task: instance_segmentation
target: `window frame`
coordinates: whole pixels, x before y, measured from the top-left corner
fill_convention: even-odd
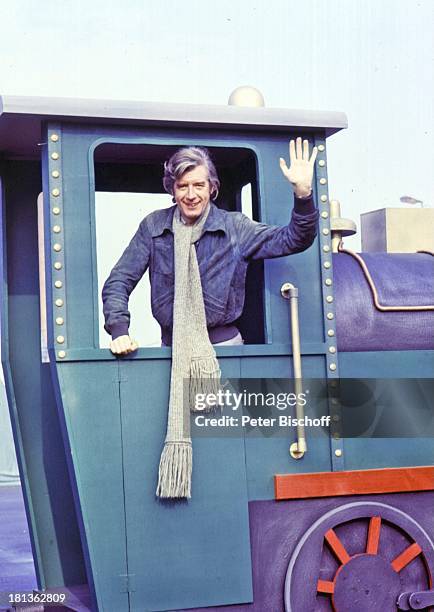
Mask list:
[[[101,136],[92,142],[88,150],[88,162],[90,218],[92,265],[92,288],[94,308],[94,332],[93,343],[95,347],[101,350],[107,350],[100,347],[99,314],[102,307],[98,287],[98,282],[96,208],[95,196],[96,192],[95,152],[98,147],[108,144],[121,145],[133,145],[164,148],[164,147],[201,146],[210,149],[243,149],[248,151],[253,157],[256,184],[252,186],[252,212],[254,208],[254,196],[256,191],[258,221],[262,221],[264,214],[264,208],[261,194],[265,193],[263,182],[264,175],[260,149],[256,146],[241,140],[234,146],[225,140],[205,138],[171,138],[151,137]],[[270,315],[270,307],[268,293],[263,285],[262,289],[263,309],[263,322],[264,342],[259,344],[251,344],[250,347],[269,345],[271,341],[268,322]],[[153,353],[157,351],[170,352],[170,347],[159,347],[139,346],[139,351],[149,351]],[[244,345],[224,347],[224,350],[239,351],[244,349]],[[241,204],[241,191],[246,185],[242,185],[239,190],[238,198]],[[164,193],[163,188],[160,193]]]

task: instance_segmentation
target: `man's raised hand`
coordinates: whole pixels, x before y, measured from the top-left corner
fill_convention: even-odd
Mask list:
[[[110,349],[113,354],[118,355],[123,355],[128,354],[137,350],[139,346],[135,340],[131,339],[129,335],[123,335],[118,337],[114,340],[111,340],[110,345]]]
[[[301,136],[295,140],[291,140],[289,144],[289,149],[290,167],[288,168],[284,159],[280,158],[279,163],[283,174],[293,186],[296,197],[305,197],[309,196],[312,190],[312,182],[315,162],[318,151],[317,147],[313,147],[312,154],[309,159],[309,143],[307,139],[302,142]]]

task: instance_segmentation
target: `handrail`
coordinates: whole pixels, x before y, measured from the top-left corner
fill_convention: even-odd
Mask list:
[[[281,288],[281,294],[285,299],[289,299],[290,303],[291,327],[293,366],[295,382],[296,406],[297,430],[297,441],[291,444],[289,451],[291,456],[295,459],[302,459],[307,450],[304,422],[304,408],[300,401],[302,390],[302,374],[299,325],[298,310],[298,288],[290,283],[284,283]]]

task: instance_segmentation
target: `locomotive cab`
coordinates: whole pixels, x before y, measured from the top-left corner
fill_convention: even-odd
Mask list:
[[[346,435],[339,427],[342,407],[335,392],[343,379],[432,379],[433,348],[429,340],[423,346],[359,345],[347,337],[357,338],[357,312],[349,280],[371,309],[372,296],[365,292],[365,278],[343,252],[333,254],[327,170],[326,139],[347,126],[344,113],[257,108],[8,98],[3,97],[0,117],[3,239],[2,358],[39,589],[87,587],[89,609],[108,611],[230,609],[245,611],[353,610],[347,585],[362,577],[364,610],[376,610],[381,596],[385,610],[395,596],[429,591],[434,564],[433,527],[428,510],[433,499],[432,440],[418,437]],[[146,214],[153,195],[161,196],[162,163],[176,148],[186,145],[206,146],[212,153],[223,186],[217,204],[225,210],[245,212],[258,222],[287,225],[293,200],[277,164],[280,157],[286,157],[289,139],[301,136],[318,149],[312,193],[320,213],[317,239],[306,252],[254,264],[250,269],[240,327],[246,340],[245,346],[215,347],[224,379],[298,379],[294,356],[298,350],[304,381],[325,381],[321,397],[306,403],[304,414],[314,420],[322,409],[334,427],[320,427],[297,458],[288,451],[297,434],[290,427],[287,434],[195,436],[192,500],[164,503],[155,497],[159,457],[165,434],[172,349],[141,342],[138,352],[120,359],[112,355],[102,340],[99,263],[105,255],[116,218],[121,224],[129,195],[143,195],[140,211]],[[294,321],[281,288],[289,283],[298,290],[299,348],[294,345]],[[427,420],[423,386],[419,405],[411,406],[416,419]],[[423,312],[414,326],[432,324],[432,311]],[[398,413],[407,407],[403,393],[394,395]],[[388,337],[403,323],[385,323]],[[377,587],[376,576],[384,576],[385,591]]]

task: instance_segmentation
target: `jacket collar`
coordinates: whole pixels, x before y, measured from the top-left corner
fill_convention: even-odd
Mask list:
[[[173,215],[177,206],[175,205],[169,208],[160,210],[153,214],[149,226],[150,233],[152,237],[156,237],[162,235],[165,230],[172,232]],[[226,226],[224,216],[226,213],[211,202],[210,211],[204,225],[204,232],[209,231],[216,231],[220,230],[226,233]]]

